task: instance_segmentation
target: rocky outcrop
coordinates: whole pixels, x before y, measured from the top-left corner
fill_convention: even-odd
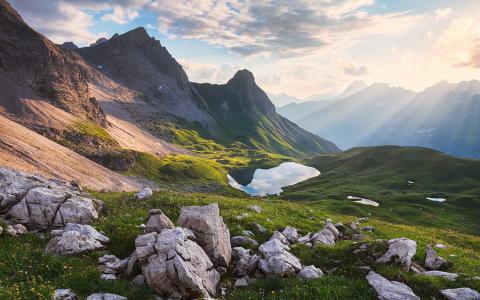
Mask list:
[[[279,240],[275,239],[260,245],[259,250],[262,255],[262,258],[259,262],[259,269],[266,275],[272,275],[289,276],[294,275],[302,270],[302,266],[298,258],[288,252],[291,248]]]
[[[81,193],[75,186],[55,180],[48,180],[40,176],[34,176],[12,170],[5,168],[0,168],[0,178],[2,182],[0,189],[0,212],[5,213],[8,220],[12,222],[22,224],[30,229],[46,231],[55,228],[62,228],[68,223],[89,223],[98,217],[98,211],[101,206],[101,202],[86,194]]]
[[[480,293],[472,289],[468,288],[457,288],[453,289],[448,289],[440,290],[440,292],[443,296],[449,300],[480,300]]]
[[[438,255],[436,251],[429,245],[426,248],[425,268],[433,270],[437,270],[446,264],[447,264],[447,261]]]
[[[149,216],[145,226],[145,233],[155,232],[159,233],[164,229],[171,229],[175,228],[175,227],[171,220],[159,209],[153,209],[148,212]]]
[[[197,206],[183,207],[181,210],[178,223],[181,227],[191,229],[194,234],[194,239],[198,245],[200,245],[207,254],[215,266],[227,267],[229,265],[231,258],[230,232],[219,213],[219,209],[218,204],[211,204],[207,206]]]
[[[396,281],[390,281],[378,274],[372,271],[367,274],[366,278],[369,284],[374,288],[378,295],[378,300],[420,300],[420,297],[416,296],[413,292],[411,288],[404,284]]]
[[[397,239],[392,239],[388,241],[388,251],[381,257],[376,261],[379,263],[387,263],[392,261],[392,260],[400,263],[404,266],[406,270],[410,269],[412,258],[416,254],[417,245],[415,241],[405,238],[395,238]]]
[[[119,295],[108,293],[96,293],[87,297],[87,300],[127,300],[127,298]]]
[[[55,290],[52,296],[52,300],[76,300],[77,298],[77,296],[72,290],[68,289],[58,289],[56,290]]]
[[[203,249],[194,241],[194,235],[190,230],[181,228],[166,229],[159,233],[149,233],[138,237],[135,241],[136,253],[142,265],[142,272],[146,279],[146,282],[162,296],[174,298],[198,298],[203,297],[208,298],[215,293],[220,277],[219,273],[215,270],[213,264]]]
[[[252,250],[239,247],[234,247],[232,250],[232,258],[234,263],[233,274],[236,276],[245,276],[254,273],[257,268],[260,259]]]

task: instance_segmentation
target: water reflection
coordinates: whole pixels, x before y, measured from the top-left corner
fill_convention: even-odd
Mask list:
[[[229,183],[232,187],[243,191],[251,195],[258,196],[262,196],[275,194],[279,194],[283,191],[282,188],[291,185],[304,181],[310,178],[318,176],[320,172],[314,168],[305,166],[301,164],[292,162],[287,162],[279,165],[279,166],[269,169],[259,169],[255,170],[252,181],[246,186],[239,184],[232,176],[228,175]]]

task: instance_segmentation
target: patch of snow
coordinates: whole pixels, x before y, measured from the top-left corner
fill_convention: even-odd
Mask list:
[[[443,202],[447,200],[444,198],[427,197],[426,197],[426,199],[431,201],[438,202]]]
[[[357,203],[377,207],[379,206],[379,203],[369,199],[359,197],[351,196],[347,196],[347,199],[350,200],[357,200],[353,202]]]
[[[409,185],[413,184],[416,182],[409,180],[407,181]]]
[[[97,65],[97,68],[102,69],[104,67],[101,65]]]
[[[158,87],[158,90],[162,90],[163,88],[162,84],[161,86]]]

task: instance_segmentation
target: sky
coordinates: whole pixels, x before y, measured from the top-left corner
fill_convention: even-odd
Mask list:
[[[443,80],[455,82],[480,78],[480,7],[477,0],[448,1],[443,0],[262,0],[101,0],[10,0],[12,5],[32,27],[57,43],[72,41],[79,46],[87,46],[101,37],[109,38],[115,33],[122,33],[143,25],[184,67],[191,81],[217,83],[225,83],[237,70],[246,68],[254,73],[257,84],[270,94],[285,93],[301,99],[325,93],[340,92],[351,82],[361,80],[369,84],[381,82],[418,91]]]

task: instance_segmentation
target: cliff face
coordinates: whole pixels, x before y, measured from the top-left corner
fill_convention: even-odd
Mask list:
[[[19,15],[6,1],[0,0],[0,70],[2,81],[21,88],[32,91],[39,98],[43,99],[64,110],[78,116],[83,116],[101,125],[105,124],[105,116],[96,100],[90,97],[85,66],[81,57],[74,52],[61,48],[28,26]],[[18,107],[17,99],[13,96],[8,99],[2,99],[2,102],[7,109],[7,111],[13,107]]]

